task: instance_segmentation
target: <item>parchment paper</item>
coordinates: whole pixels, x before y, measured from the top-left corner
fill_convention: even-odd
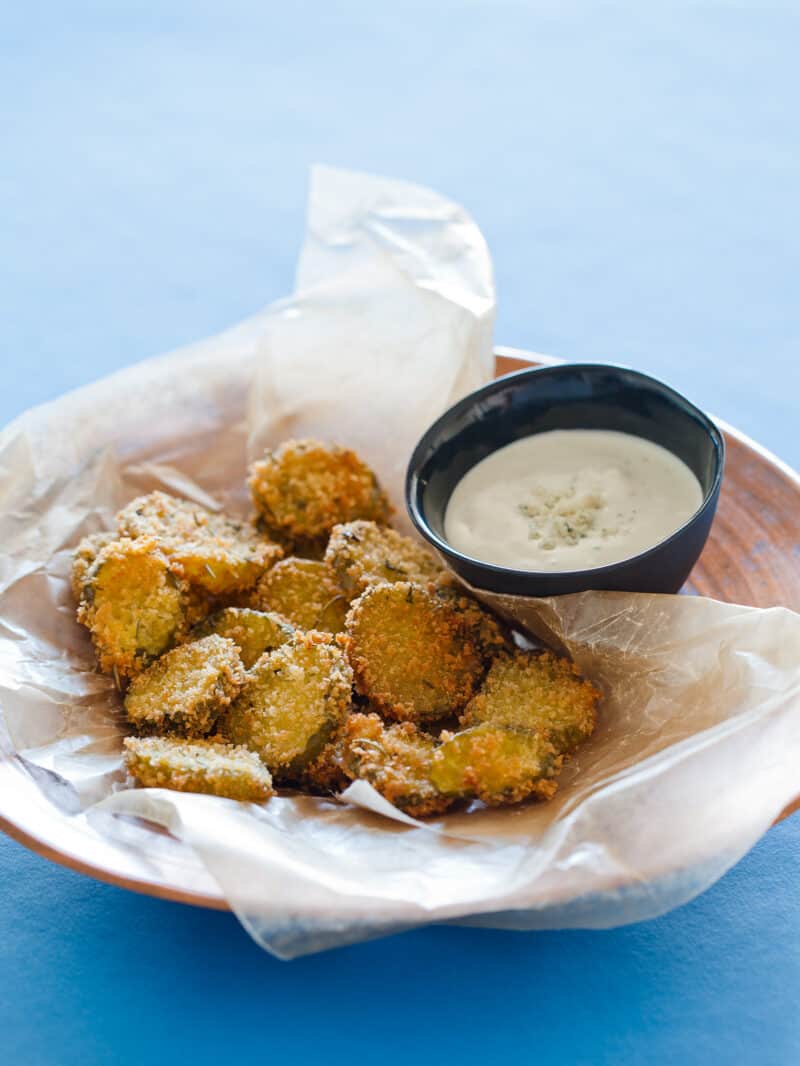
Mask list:
[[[520,929],[612,926],[658,915],[702,892],[753,844],[797,791],[800,739],[800,617],[784,609],[754,610],[696,598],[592,593],[539,601],[502,597],[495,606],[566,651],[605,692],[598,733],[569,763],[553,802],[495,811],[473,809],[421,824],[398,813],[362,781],[350,787],[343,802],[282,794],[260,807],[210,797],[128,788],[118,755],[125,724],[112,683],[95,672],[89,638],[76,622],[67,583],[70,551],[84,533],[110,526],[114,512],[136,493],[157,487],[244,512],[246,456],[290,434],[311,433],[354,446],[376,466],[402,516],[402,475],[412,445],[433,416],[491,375],[491,331],[494,303],[489,257],[479,231],[462,210],[425,189],[320,167],[313,174],[307,238],[298,273],[298,294],[220,336],[132,368],[24,415],[0,434],[0,757],[22,756],[60,818],[78,820],[124,844],[160,869],[174,838],[119,815],[144,817],[195,850],[250,933],[266,949],[285,958],[434,921],[457,921]]]

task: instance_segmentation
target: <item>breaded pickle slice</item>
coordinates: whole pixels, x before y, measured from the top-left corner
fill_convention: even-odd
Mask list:
[[[434,556],[414,540],[388,527],[380,526],[372,521],[359,520],[335,526],[331,532],[324,560],[331,565],[342,588],[352,595],[358,595],[371,585],[380,583],[413,582],[423,585],[436,579],[442,572],[442,566]]]
[[[293,626],[278,614],[254,610],[247,608],[228,607],[218,610],[191,630],[190,639],[199,639],[213,633],[231,639],[237,645],[243,665],[249,670],[264,652],[273,650],[285,643],[292,637],[294,630]]]
[[[354,603],[347,617],[347,631],[351,639],[349,653],[358,691],[368,699],[380,713],[399,720],[430,721],[460,711],[473,694],[485,669],[479,635],[471,619],[419,585],[408,583],[372,585]]]
[[[167,555],[182,566],[187,580],[215,597],[251,588],[268,567],[284,554],[282,549],[247,523],[237,521],[221,513],[214,513],[199,505],[157,491],[134,500],[116,516],[120,534],[136,538],[143,536],[156,538]]]
[[[143,537],[164,537],[187,540],[214,527],[214,521],[221,517],[201,505],[160,491],[154,491],[135,498],[119,511],[116,518],[119,535],[132,538]]]
[[[211,635],[173,649],[133,680],[125,698],[125,710],[130,721],[143,732],[172,732],[190,736],[202,736],[210,732],[220,715],[242,688],[246,675],[234,641],[217,635]]]
[[[561,752],[570,752],[591,735],[596,725],[596,705],[601,695],[595,687],[581,677],[572,663],[549,652],[539,653],[518,651],[511,655],[498,657],[492,665],[479,691],[465,708],[461,721],[465,727],[486,723],[545,733]]]
[[[284,781],[295,781],[319,755],[341,726],[350,709],[352,673],[343,651],[332,637],[316,632],[295,634],[291,641],[262,657],[253,668],[241,693],[232,705],[222,724],[221,730],[234,744],[243,744],[257,753],[273,775]]]
[[[80,601],[84,585],[97,556],[102,549],[116,540],[117,536],[114,532],[103,531],[85,536],[74,551],[70,576],[70,585],[75,600]]]
[[[350,779],[343,769],[342,762],[342,746],[337,734],[334,740],[327,743],[320,753],[303,771],[298,781],[299,785],[304,789],[315,794],[328,794],[341,792],[349,785]]]
[[[337,582],[330,567],[322,561],[290,557],[279,562],[264,575],[252,597],[252,601],[264,610],[276,612],[301,629],[313,629],[333,633],[342,631],[349,606],[349,600]]]
[[[511,650],[514,646],[507,628],[503,622],[467,592],[457,579],[449,571],[442,571],[431,589],[437,597],[463,615],[465,621],[477,635],[484,655],[489,659],[504,650]]]
[[[142,786],[208,794],[232,799],[259,803],[268,799],[273,793],[271,776],[256,754],[245,748],[217,742],[198,740],[189,741],[168,737],[127,737],[124,742],[124,758],[128,771]]]
[[[452,804],[453,798],[442,795],[430,778],[436,744],[431,737],[419,731],[413,723],[407,722],[386,726],[377,714],[352,714],[345,723],[342,740],[342,765],[351,778],[366,780],[390,803],[413,817],[422,817],[443,812]]]
[[[120,681],[133,677],[171,647],[185,632],[192,616],[192,599],[188,585],[181,577],[179,568],[161,552],[155,540],[142,538],[135,541],[125,539],[112,542],[101,548],[82,581],[78,620],[90,629],[101,671],[114,674],[119,687]]]
[[[441,793],[456,798],[477,798],[492,806],[517,803],[533,794],[545,799],[551,798],[557,790],[557,783],[553,779],[560,769],[563,759],[544,735],[484,724],[453,734],[443,733],[444,742],[433,754],[430,774],[432,783]]]
[[[280,546],[286,558],[291,556],[320,561],[324,558],[328,538],[326,534],[313,538],[299,537],[291,537],[267,526],[262,517],[256,514],[253,523],[255,529],[262,535],[272,540]]]
[[[334,525],[361,518],[386,522],[390,507],[373,471],[351,450],[307,439],[286,441],[276,451],[268,451],[263,459],[251,464],[249,482],[254,505],[267,530],[293,541],[318,541],[327,536]]]

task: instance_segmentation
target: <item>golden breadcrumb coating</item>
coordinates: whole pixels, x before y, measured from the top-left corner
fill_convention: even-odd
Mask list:
[[[350,779],[345,772],[342,765],[342,747],[337,733],[335,739],[327,743],[318,756],[307,766],[298,779],[298,784],[305,790],[314,794],[335,794],[344,790],[350,784]]]
[[[124,759],[128,772],[144,787],[163,788],[186,792],[203,793],[243,801],[259,803],[266,801],[273,793],[271,775],[254,753],[245,748],[207,740],[188,741],[169,737],[127,737],[124,742]]]
[[[246,677],[237,647],[232,640],[214,634],[200,640],[174,648],[132,681],[125,698],[125,708],[128,719],[142,732],[165,731],[191,736],[202,736],[210,732],[222,711],[226,709],[242,687]]]
[[[212,595],[221,596],[252,587],[267,568],[283,555],[282,549],[257,531],[252,525],[209,510],[190,501],[178,499],[159,491],[134,499],[117,516],[118,528],[121,535],[134,538],[145,537],[155,538],[166,555],[181,566],[187,581]]]
[[[250,602],[263,610],[275,612],[297,627],[333,633],[342,631],[349,606],[349,599],[338,584],[330,567],[322,561],[292,557],[280,561],[265,574],[251,595]]]
[[[140,672],[175,643],[186,631],[193,618],[193,598],[179,568],[162,553],[157,542],[147,537],[134,541],[125,539],[108,543],[102,546],[81,581],[77,619],[90,630],[101,671],[114,675],[118,686]]]
[[[388,527],[366,520],[358,520],[335,526],[331,532],[325,558],[335,573],[340,585],[352,596],[358,595],[371,585],[380,583],[413,582],[423,585],[436,579],[442,572],[441,562],[416,541]]]
[[[386,522],[390,512],[390,507],[373,471],[352,451],[333,444],[327,445],[315,440],[289,440],[250,466],[249,483],[254,505],[267,530],[293,541],[317,541],[327,536],[334,525],[360,518]]]
[[[351,700],[352,672],[341,647],[328,635],[316,632],[297,634],[280,648],[261,657],[250,672],[246,684],[221,723],[220,731],[235,744],[242,744],[256,752],[275,777],[293,783],[320,754],[327,743],[332,740],[350,710]]]
[[[452,573],[443,571],[432,585],[427,588],[438,598],[463,615],[465,621],[476,634],[484,654],[489,660],[503,650],[512,650],[514,646],[507,626],[496,616],[469,594]]]
[[[494,725],[485,724],[456,733],[442,733],[443,742],[432,757],[431,780],[438,791],[455,798],[476,798],[491,806],[513,804],[533,795],[543,799],[552,798],[558,788],[554,778],[561,768],[563,758],[548,739],[542,734],[512,730]]]
[[[350,777],[366,780],[389,802],[413,817],[421,817],[442,813],[452,804],[453,798],[442,795],[430,779],[435,743],[431,737],[419,731],[413,723],[407,722],[386,726],[376,714],[352,714],[345,723],[342,740],[342,765]]]
[[[601,694],[591,683],[583,679],[570,661],[547,652],[539,653],[518,651],[513,654],[498,657],[492,665],[479,691],[466,707],[461,719],[462,726],[471,726],[485,723],[544,733],[561,752],[569,752],[591,736],[596,724],[596,706]]]
[[[273,650],[288,641],[294,633],[294,627],[284,618],[278,614],[237,607],[226,607],[215,612],[192,629],[189,635],[189,640],[196,640],[211,634],[215,634],[231,639],[237,645],[243,665],[249,670],[264,652]]]
[[[354,603],[347,617],[347,631],[351,639],[348,651],[358,691],[368,699],[381,714],[400,720],[429,721],[459,712],[473,694],[484,672],[484,661],[479,637],[470,617],[454,609],[421,586],[409,583],[370,586]]]
[[[83,538],[73,553],[70,580],[71,591],[75,600],[80,602],[86,580],[99,552],[105,547],[115,541],[118,537],[113,532],[104,531],[90,534]]]

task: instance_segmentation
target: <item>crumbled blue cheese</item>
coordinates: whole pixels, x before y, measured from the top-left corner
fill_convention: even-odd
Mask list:
[[[605,503],[599,492],[578,493],[575,478],[560,492],[535,486],[528,500],[518,505],[520,513],[530,520],[528,538],[541,542],[541,549],[552,552],[558,545],[574,545],[591,534],[597,533],[605,539],[616,534],[619,527],[602,526],[598,530],[598,521]]]

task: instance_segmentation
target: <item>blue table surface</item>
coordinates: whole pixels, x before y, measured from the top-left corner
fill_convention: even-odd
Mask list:
[[[433,186],[470,208],[493,251],[499,295],[497,340],[566,357],[622,360],[662,377],[798,466],[800,130],[797,120],[799,8],[786,2],[519,2],[311,3],[73,1],[6,6],[0,18],[0,223],[1,419],[133,361],[219,330],[290,290],[302,230],[308,166],[316,160],[406,178]],[[770,831],[743,861],[700,899],[659,920],[615,931],[529,934],[434,928],[283,964],[258,951],[232,917],[148,899],[85,879],[0,838],[0,1060],[16,1065],[253,1061],[398,1062],[719,1063],[790,1064],[800,1057],[800,817]]]

